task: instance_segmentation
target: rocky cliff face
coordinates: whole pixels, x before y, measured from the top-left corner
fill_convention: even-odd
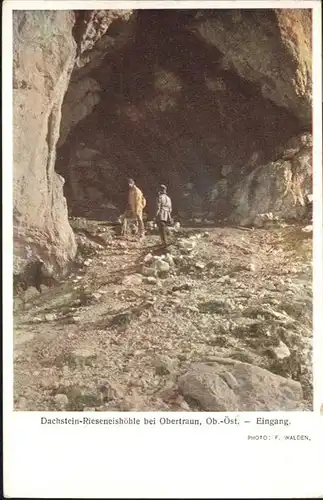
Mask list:
[[[273,10],[243,11],[238,10],[224,11],[217,11],[214,16],[203,14],[199,15],[194,28],[205,41],[220,50],[223,56],[222,65],[235,71],[242,77],[256,84],[264,98],[269,99],[281,107],[288,109],[308,128],[311,123],[312,85],[311,68],[311,18],[310,11],[305,10],[277,9]]]
[[[148,211],[153,211],[156,186],[161,182],[168,184],[176,212],[185,216],[204,216],[215,220],[222,218],[243,224],[253,224],[260,212],[270,211],[282,217],[302,217],[306,210],[306,196],[311,190],[311,11],[303,10],[287,10],[231,11],[176,11],[19,11],[14,14],[14,214],[16,268],[35,252],[61,267],[75,255],[76,245],[68,220],[63,188],[72,214],[106,217],[111,207],[124,208],[126,175],[134,176],[148,197]]]
[[[67,204],[63,192],[64,178],[55,171],[56,150],[60,135],[63,142],[73,120],[74,105],[64,113],[63,127],[61,127],[62,105],[65,94],[70,84],[71,75],[76,63],[78,67],[85,66],[88,61],[82,56],[104,36],[108,28],[118,17],[118,11],[111,13],[85,11],[81,13],[65,11],[15,11],[13,15],[13,93],[14,115],[14,185],[14,273],[20,273],[27,261],[37,256],[53,266],[54,270],[61,271],[74,256],[76,251],[76,244],[73,232],[68,222]],[[88,93],[88,87],[84,79],[77,91],[71,84],[70,89],[76,99],[83,100],[83,89]],[[90,108],[89,100],[85,100],[83,107]]]
[[[76,247],[73,233],[68,222],[66,201],[63,195],[64,179],[55,172],[56,146],[59,135],[62,103],[74,65],[76,50],[76,44],[72,36],[72,30],[74,23],[74,16],[71,12],[61,11],[15,11],[13,21],[14,36],[13,86],[14,120],[14,219],[15,271],[20,271],[25,262],[34,254],[60,266],[75,255]]]

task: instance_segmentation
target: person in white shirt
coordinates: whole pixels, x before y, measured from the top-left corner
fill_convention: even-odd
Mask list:
[[[161,185],[158,195],[157,202],[156,220],[159,230],[160,235],[163,245],[168,245],[167,237],[169,233],[167,226],[172,220],[172,205],[171,198],[167,194],[167,188],[165,185]]]

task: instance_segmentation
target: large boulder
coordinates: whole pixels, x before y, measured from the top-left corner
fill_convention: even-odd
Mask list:
[[[185,398],[196,402],[202,410],[222,412],[231,411],[283,411],[296,410],[301,407],[303,398],[302,388],[299,382],[276,375],[262,368],[228,358],[224,359],[220,358],[210,365],[201,363],[192,365],[188,371],[178,379],[179,387]]]
[[[72,35],[72,30],[74,23],[74,13],[67,11],[31,11],[13,11],[13,122],[14,128],[13,141],[13,161],[14,261],[15,272],[19,272],[34,254],[62,268],[76,254],[76,245],[74,236],[68,222],[66,201],[63,195],[64,179],[55,172],[56,146],[59,135],[61,116],[61,107],[75,61],[76,45]]]
[[[312,192],[312,135],[304,134],[290,140],[283,151],[279,151],[280,158],[267,164],[252,169],[249,173],[245,172],[238,181],[233,189],[232,200],[232,211],[230,215],[231,222],[243,225],[254,224],[261,213],[272,213],[275,217],[287,219],[299,219],[305,216],[308,210],[308,197]]]

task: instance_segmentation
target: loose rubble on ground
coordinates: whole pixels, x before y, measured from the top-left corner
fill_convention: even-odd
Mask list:
[[[70,220],[77,237],[79,251],[70,276],[51,288],[45,288],[41,296],[33,287],[27,290],[23,303],[15,298],[14,327],[14,387],[15,409],[45,411],[63,410],[72,411],[235,411],[312,410],[312,296],[311,231],[301,226],[274,223],[274,217],[261,217],[258,228],[218,227],[182,228],[178,223],[172,228],[171,243],[165,251],[160,247],[158,235],[153,223],[147,223],[147,235],[142,243],[134,237],[120,238],[109,224],[81,219]],[[264,228],[264,220],[272,223]]]

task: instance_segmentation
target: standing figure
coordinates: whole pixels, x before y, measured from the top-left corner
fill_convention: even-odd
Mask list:
[[[129,190],[128,199],[128,205],[130,210],[138,224],[139,236],[141,240],[144,236],[143,210],[146,205],[146,200],[142,192],[135,184],[134,179],[128,179]]]
[[[159,230],[160,235],[163,245],[167,246],[167,237],[169,233],[167,225],[171,223],[172,217],[171,219],[172,209],[172,203],[170,198],[167,194],[167,188],[165,185],[161,185],[158,195],[157,201],[157,205],[156,220]]]

